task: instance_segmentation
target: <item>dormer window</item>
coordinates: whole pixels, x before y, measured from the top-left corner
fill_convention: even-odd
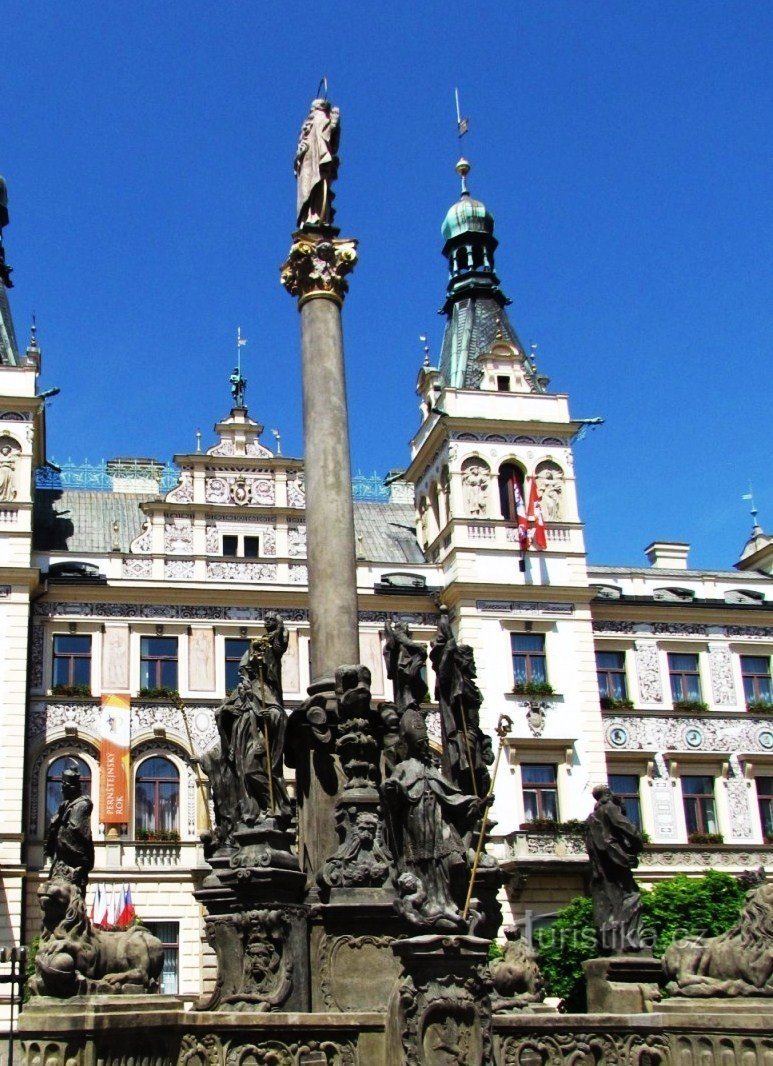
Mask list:
[[[724,596],[725,602],[735,604],[758,604],[764,602],[764,593],[758,590],[740,589],[735,589],[726,591]]]
[[[695,592],[689,589],[678,587],[665,587],[661,588],[656,588],[653,593],[653,598],[657,600],[676,602],[688,602],[694,600],[695,596]]]
[[[510,377],[507,375],[497,375],[496,380],[497,392],[510,392]]]

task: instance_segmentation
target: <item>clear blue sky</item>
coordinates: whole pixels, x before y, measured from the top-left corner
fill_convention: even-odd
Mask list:
[[[302,454],[297,310],[277,280],[294,223],[292,160],[299,127],[323,72],[342,114],[342,162],[337,191],[338,225],[360,241],[361,258],[344,311],[353,467],[367,473],[404,465],[419,416],[414,388],[424,331],[438,352],[445,281],[439,226],[457,191],[453,88],[458,84],[472,126],[463,147],[473,163],[470,186],[496,217],[499,271],[523,343],[537,342],[540,363],[556,391],[569,393],[573,415],[607,419],[575,447],[580,499],[592,562],[643,564],[642,548],[653,538],[690,541],[694,566],[730,567],[749,533],[750,518],[740,498],[752,479],[763,524],[773,530],[770,472],[773,203],[771,196],[773,4],[738,0],[653,2],[372,3],[37,2],[5,0],[0,78],[0,169],[9,183],[11,223],[4,236],[16,283],[11,298],[21,343],[34,307],[44,356],[43,386],[63,389],[49,407],[48,454],[59,460],[149,454],[163,459],[194,448],[197,427],[211,444],[211,426],[227,412],[236,325],[250,338],[244,355],[250,412],[267,427],[280,428],[286,454]]]

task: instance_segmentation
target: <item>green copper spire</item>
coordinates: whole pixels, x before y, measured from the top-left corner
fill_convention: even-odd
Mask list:
[[[6,261],[3,240],[3,230],[9,222],[7,186],[4,179],[0,176],[0,366],[5,365],[15,366],[19,364],[18,350],[15,332],[6,290],[12,286],[11,275],[11,270]]]
[[[483,374],[477,358],[489,350],[495,339],[504,338],[523,350],[504,308],[510,302],[502,291],[494,267],[494,256],[498,243],[494,235],[494,218],[482,202],[472,197],[467,186],[467,176],[471,168],[467,160],[462,157],[455,167],[462,180],[462,195],[448,210],[441,229],[444,240],[443,253],[450,265],[446,299],[441,312],[448,317],[442,346],[439,370],[445,384],[455,388],[478,388]]]

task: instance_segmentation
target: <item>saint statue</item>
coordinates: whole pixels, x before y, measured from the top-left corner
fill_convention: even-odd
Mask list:
[[[487,513],[487,495],[490,478],[487,471],[483,466],[476,464],[466,468],[463,477],[463,482],[466,512],[473,517],[484,517]]]
[[[586,845],[591,867],[590,893],[593,903],[594,922],[597,932],[599,949],[603,955],[623,955],[642,951],[641,906],[641,894],[631,871],[637,867],[644,842],[641,833],[625,814],[620,800],[614,796],[607,785],[594,787],[592,794],[596,804],[586,823]]]
[[[44,849],[46,855],[52,859],[48,878],[53,881],[64,881],[74,885],[84,899],[89,875],[94,865],[94,848],[91,829],[92,800],[81,793],[81,774],[74,760],[62,773],[62,801],[50,824]]]
[[[467,930],[467,924],[455,899],[455,885],[465,889],[468,876],[467,848],[463,839],[479,818],[486,801],[462,793],[432,764],[425,722],[420,712],[408,709],[401,719],[400,734],[407,755],[395,767],[380,788],[390,845],[398,869],[397,886],[400,896],[395,907],[410,923],[426,930]]]
[[[441,615],[437,635],[429,653],[436,675],[436,699],[439,705],[443,746],[443,769],[449,779],[464,792],[483,797],[489,792],[490,776],[487,767],[493,763],[494,757],[491,739],[480,729],[480,709],[483,697],[475,681],[477,675],[473,650],[469,645],[457,643],[450,626],[447,609],[441,605]]]
[[[5,502],[15,500],[17,493],[15,478],[16,451],[7,440],[0,444],[0,501]]]
[[[291,815],[291,806],[282,771],[287,718],[283,704],[281,660],[288,646],[288,635],[280,616],[270,612],[265,619],[266,635],[252,641],[239,663],[239,684],[215,713],[222,753],[238,783],[238,799],[237,824],[246,827],[254,826],[266,814]]]
[[[338,148],[340,136],[340,112],[327,100],[318,98],[312,102],[310,111],[302,127],[294,163],[294,170],[297,180],[297,223],[299,228],[310,226],[331,226],[334,216],[332,182],[337,178],[338,162]]]
[[[416,708],[428,698],[425,671],[427,652],[425,645],[412,640],[410,630],[406,622],[400,621],[392,623],[387,619],[385,625],[386,640],[384,654],[388,677],[393,683],[394,701],[400,712],[410,707]]]

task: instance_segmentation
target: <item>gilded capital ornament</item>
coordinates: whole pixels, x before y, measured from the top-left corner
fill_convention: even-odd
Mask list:
[[[353,239],[338,239],[308,236],[298,233],[295,238],[286,261],[282,266],[280,280],[290,294],[299,298],[299,308],[310,298],[323,297],[331,299],[341,305],[348,288],[346,277],[355,267],[357,260],[357,242]]]

